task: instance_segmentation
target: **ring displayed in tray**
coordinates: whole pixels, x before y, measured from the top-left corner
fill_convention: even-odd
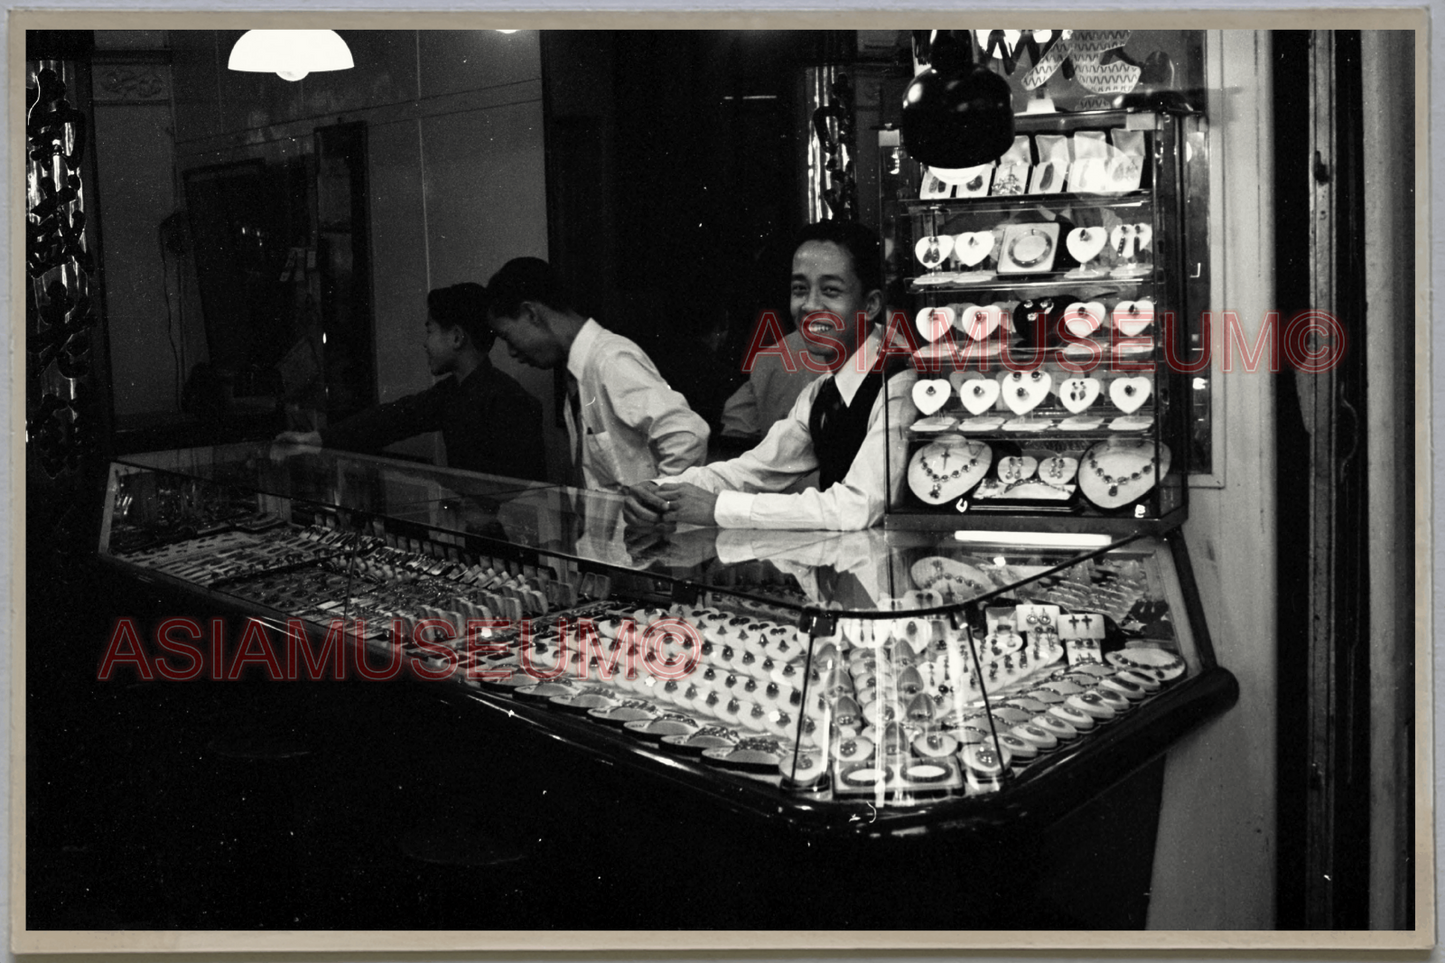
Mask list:
[[[601,721],[619,726],[625,726],[629,723],[644,721],[655,718],[660,714],[660,710],[651,704],[638,700],[626,700],[607,707],[588,709],[588,715]]]
[[[707,750],[735,746],[741,738],[735,729],[716,725],[700,727],[697,731],[683,735],[665,735],[660,739],[663,744],[689,752],[700,755]]]
[[[912,764],[905,767],[901,774],[904,779],[914,783],[925,784],[946,782],[954,775],[954,771],[946,764],[926,762]]]
[[[850,787],[861,788],[874,788],[885,784],[893,777],[893,769],[889,766],[877,766],[870,764],[864,764],[843,770],[839,775],[839,782]]]

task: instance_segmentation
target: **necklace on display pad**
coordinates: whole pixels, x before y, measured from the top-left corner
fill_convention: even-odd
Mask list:
[[[971,489],[988,469],[992,461],[992,451],[987,444],[969,441],[958,435],[958,441],[935,442],[918,449],[910,464],[909,485],[922,500],[935,504],[946,501]]]
[[[913,565],[911,572],[914,582],[923,590],[938,590],[941,585],[951,594],[957,594],[952,587],[957,586],[977,595],[993,587],[992,582],[984,572],[973,565],[954,559],[935,556],[921,560]]]
[[[1108,493],[1111,497],[1117,495],[1119,485],[1137,480],[1146,476],[1153,477],[1152,469],[1155,459],[1151,456],[1138,468],[1127,475],[1121,474],[1117,477],[1108,474],[1098,464],[1094,454],[1091,450],[1087,463],[1090,469],[1109,486]]]
[[[1096,444],[1084,455],[1078,474],[1083,493],[1093,504],[1106,509],[1116,508],[1137,500],[1153,488],[1159,479],[1167,475],[1171,462],[1171,453],[1167,446],[1144,440],[1133,444],[1112,440]]]
[[[929,464],[927,457],[921,453],[917,463],[927,477],[934,482],[930,495],[936,498],[943,483],[963,476],[978,465],[979,454],[971,444],[967,446],[968,462],[960,464],[950,472],[948,470],[949,450],[945,449],[936,467]]]

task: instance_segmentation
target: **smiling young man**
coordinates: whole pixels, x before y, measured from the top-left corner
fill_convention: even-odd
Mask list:
[[[886,509],[890,492],[900,488],[906,453],[905,428],[915,417],[910,391],[916,377],[905,352],[884,352],[881,322],[885,319],[878,235],[858,224],[829,221],[808,226],[798,236],[792,263],[790,311],[805,339],[821,347],[832,373],[822,375],[803,391],[786,417],[775,423],[759,445],[737,458],[689,470],[673,478],[655,480],[629,488],[626,513],[631,522],[673,521],[736,528],[858,530],[877,524]],[[806,480],[817,470],[817,487],[808,487]]]
[[[476,472],[540,481],[546,480],[542,447],[529,440],[541,434],[541,405],[516,380],[493,366],[488,355],[496,339],[487,323],[489,300],[485,287],[469,281],[430,291],[427,297],[428,313],[423,344],[430,373],[441,380],[425,390],[367,410],[317,432],[284,432],[276,441],[363,452],[375,452],[397,441],[429,431],[442,431],[448,466]]]
[[[492,329],[505,341],[514,357],[534,367],[549,369],[565,366],[569,378],[566,418],[575,471],[572,483],[589,488],[614,491],[658,475],[672,475],[702,463],[706,455],[709,430],[706,422],[690,408],[685,397],[666,383],[647,354],[633,341],[604,329],[597,321],[579,314],[561,278],[544,260],[517,257],[503,266],[490,280]]]

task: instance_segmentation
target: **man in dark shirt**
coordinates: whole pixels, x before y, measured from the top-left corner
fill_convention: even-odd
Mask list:
[[[489,299],[484,286],[468,282],[430,291],[424,344],[431,374],[444,377],[427,390],[366,410],[317,432],[284,432],[277,441],[372,453],[392,443],[423,432],[441,430],[449,466],[476,472],[540,481],[545,480],[541,404],[514,379],[493,367],[488,354],[496,338],[488,324]]]

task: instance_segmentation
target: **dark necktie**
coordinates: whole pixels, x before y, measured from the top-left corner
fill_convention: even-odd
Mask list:
[[[586,488],[586,482],[583,470],[583,456],[586,430],[582,417],[579,386],[577,380],[569,373],[566,378],[566,391],[573,431],[571,464],[567,482],[571,487]]]

